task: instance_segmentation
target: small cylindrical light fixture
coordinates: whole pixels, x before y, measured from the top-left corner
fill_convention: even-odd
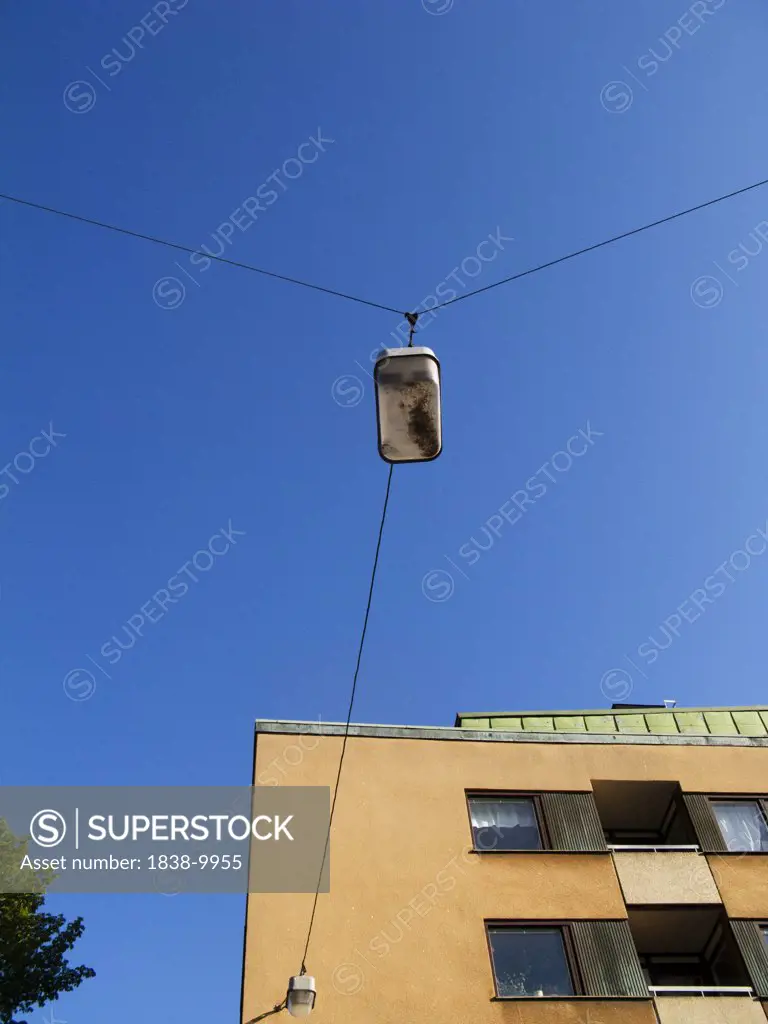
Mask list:
[[[290,1014],[295,1017],[305,1017],[310,1014],[314,1006],[316,997],[315,978],[308,975],[290,977],[286,1001],[286,1006]]]
[[[441,388],[440,364],[433,351],[424,347],[405,347],[394,349],[384,349],[378,355],[374,370],[378,425],[378,446],[381,457],[389,463],[418,462],[431,461],[440,454],[442,447]]]

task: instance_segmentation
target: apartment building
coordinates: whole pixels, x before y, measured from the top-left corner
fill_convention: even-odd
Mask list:
[[[320,896],[306,964],[318,987],[313,1019],[334,1024],[405,1024],[430,1019],[458,1024],[765,1024],[768,1016],[768,707],[677,708],[615,705],[612,709],[555,712],[461,713],[452,728],[353,725],[350,731],[330,846],[331,892]],[[242,1018],[245,1022],[282,1000],[288,977],[297,973],[307,934],[312,895],[251,894],[248,901],[244,942]],[[259,720],[256,724],[254,785],[329,785],[335,783],[344,725]]]

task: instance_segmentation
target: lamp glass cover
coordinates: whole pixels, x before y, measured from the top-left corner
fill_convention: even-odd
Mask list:
[[[287,1000],[287,1008],[289,1013],[295,1017],[308,1017],[314,1007],[315,993],[308,991],[295,991],[289,993]]]
[[[296,1017],[308,1017],[314,1006],[316,996],[315,981],[314,977],[307,975],[301,975],[290,978],[286,1000],[286,1007],[290,1015]]]
[[[442,447],[441,396],[440,364],[432,350],[422,347],[384,349],[378,356],[374,370],[376,390],[379,453],[384,460],[391,463],[432,461],[440,454]]]

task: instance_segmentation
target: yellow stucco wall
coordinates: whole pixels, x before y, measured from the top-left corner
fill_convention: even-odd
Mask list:
[[[625,910],[611,855],[540,853],[484,856],[468,853],[471,841],[465,798],[465,789],[590,790],[592,779],[676,780],[687,790],[734,792],[749,790],[755,777],[768,777],[768,749],[714,748],[511,743],[353,738],[349,738],[331,845],[331,893],[320,897],[306,969],[317,977],[319,998],[313,1021],[368,1024],[409,1024],[428,1016],[458,1024],[518,1021],[546,1024],[653,1024],[651,1002],[493,1002],[494,986],[484,928],[484,918],[536,919],[625,917]],[[298,972],[312,904],[312,895],[252,895],[249,900],[243,1020],[267,1009],[283,998],[288,976]],[[255,782],[288,785],[334,785],[341,745],[340,737],[259,734]]]
[[[720,856],[709,855],[708,860],[728,915],[734,918],[759,918],[768,919],[768,856],[731,854]]]

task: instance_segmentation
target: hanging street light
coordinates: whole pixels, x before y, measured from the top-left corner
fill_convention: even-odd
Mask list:
[[[416,314],[407,314],[411,327],[411,343],[408,347],[381,350],[374,366],[378,428],[378,447],[380,456],[389,463],[425,462],[436,459],[442,450],[441,380],[439,360],[431,349],[412,345]]]
[[[290,978],[286,1001],[286,1007],[290,1015],[296,1017],[308,1017],[314,1006],[316,998],[315,978],[308,975],[298,975]]]

